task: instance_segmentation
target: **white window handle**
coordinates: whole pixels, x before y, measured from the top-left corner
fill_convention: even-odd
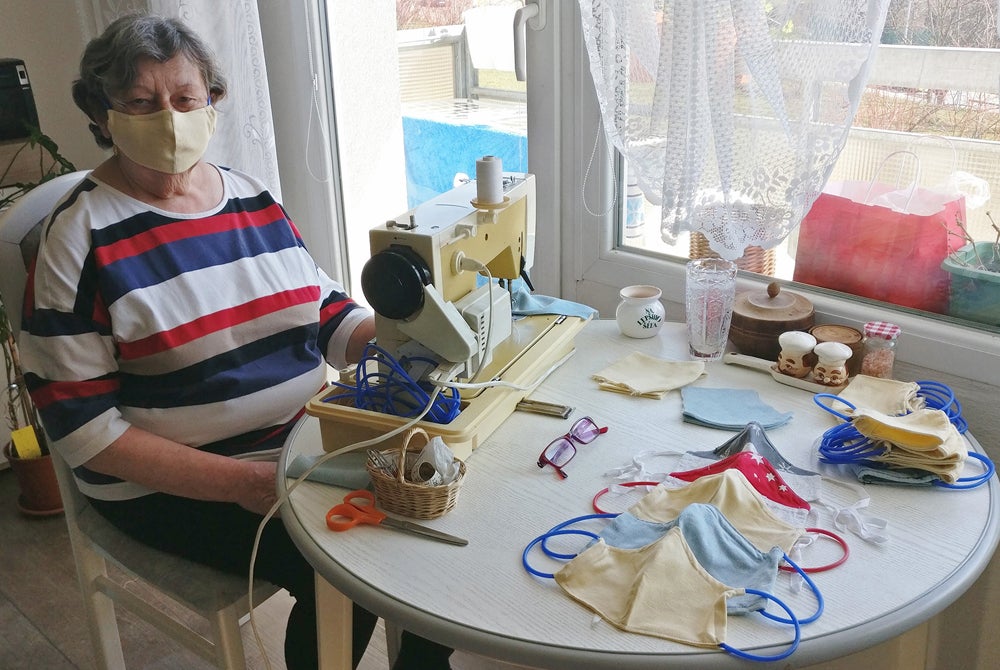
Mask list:
[[[546,7],[545,6],[546,0],[525,0],[525,5],[515,11],[513,25],[514,60],[516,80],[521,81],[526,81],[525,68],[525,39],[526,25],[535,30],[542,30],[545,26]]]

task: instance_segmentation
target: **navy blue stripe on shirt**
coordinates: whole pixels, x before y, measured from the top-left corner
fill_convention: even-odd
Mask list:
[[[172,408],[226,401],[254,393],[314,370],[324,358],[315,343],[316,324],[310,324],[280,332],[206,359],[184,369],[158,375],[121,374],[120,404],[141,408]]]
[[[294,236],[286,221],[280,219],[265,226],[235,229],[171,242],[154,247],[140,254],[120,259],[106,267],[114,272],[102,272],[102,292],[109,305],[124,295],[134,290],[156,285],[192,271],[224,265],[243,258],[247,258],[301,246],[298,239]],[[107,277],[113,277],[115,281],[103,280]]]

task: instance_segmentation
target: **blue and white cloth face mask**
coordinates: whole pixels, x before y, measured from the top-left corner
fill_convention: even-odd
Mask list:
[[[727,585],[742,588],[752,588],[760,591],[773,592],[780,562],[784,555],[778,546],[767,552],[760,551],[729,522],[715,506],[695,503],[685,508],[677,519],[665,523],[642,520],[627,512],[618,515],[599,535],[608,546],[621,549],[641,549],[658,541],[672,528],[679,527],[685,541],[698,562],[710,575]],[[763,609],[767,603],[763,598],[750,594],[729,597],[727,601],[727,614],[742,614]]]
[[[728,613],[745,613],[762,609],[774,586],[782,553],[778,546],[767,552],[760,552],[735,529],[716,508],[710,505],[690,505],[675,521],[661,524],[642,521],[627,513],[618,516],[601,534],[599,538],[553,576],[566,593],[616,627],[632,632],[656,636],[694,646],[731,648],[725,644]],[[790,619],[784,622],[796,625],[796,645],[798,638],[798,622],[786,607]]]

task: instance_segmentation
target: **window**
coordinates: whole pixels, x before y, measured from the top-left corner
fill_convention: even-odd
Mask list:
[[[500,75],[501,84],[490,83],[493,72],[469,66],[468,54],[461,54],[453,17],[422,33],[397,32],[396,16],[371,19],[364,28],[381,34],[364,34],[364,44],[390,37],[400,93],[382,90],[380,77],[369,64],[383,60],[357,56],[353,64],[343,51],[358,51],[358,28],[330,17],[329,28],[336,44],[348,30],[355,36],[333,49],[337,131],[345,207],[344,216],[352,259],[351,277],[357,277],[366,254],[367,232],[376,222],[401,213],[418,200],[429,181],[404,190],[408,176],[402,167],[407,151],[404,131],[392,139],[392,150],[355,152],[353,165],[345,145],[360,139],[382,142],[388,135],[354,122],[385,106],[398,105],[399,118],[408,117],[415,124],[436,122],[426,110],[447,110],[453,126],[462,112],[455,99],[475,101],[466,112],[512,105],[518,109],[502,123],[513,122],[528,140],[506,167],[527,156],[527,169],[536,175],[538,229],[533,280],[537,291],[593,305],[605,315],[613,314],[621,285],[651,283],[662,288],[669,318],[682,320],[683,262],[697,245],[686,239],[668,249],[659,242],[657,212],[646,206],[641,236],[628,223],[627,166],[609,152],[600,131],[599,115],[582,40],[578,2],[548,2],[545,29],[527,32],[527,84],[522,90]],[[912,65],[914,54],[910,45],[883,47],[876,77],[871,114],[860,117],[852,136],[852,148],[843,152],[835,180],[862,173],[901,143],[905,146],[914,127],[900,126],[886,130],[860,127],[885,104],[904,102],[909,94],[895,90],[900,87],[934,89],[943,82],[956,82],[957,72],[975,75],[976,81],[963,85],[963,94],[944,94],[957,104],[945,116],[967,115],[971,136],[951,138],[961,170],[992,181],[997,146],[984,123],[996,113],[996,91],[985,84],[1000,77],[994,42],[985,51],[949,50],[936,47],[918,52],[924,57],[923,81],[899,83],[888,55]],[[994,382],[1000,375],[1000,328],[893,306],[868,298],[853,297],[832,290],[798,285],[792,288],[813,300],[819,322],[861,324],[873,318],[890,319],[903,327],[899,358],[974,379]],[[773,253],[773,276],[789,281],[794,277],[794,238]],[[423,12],[460,12],[474,3],[456,0],[441,8],[402,0],[395,5]],[[913,10],[909,23],[893,23],[911,43],[931,21]],[[440,188],[469,170],[449,164],[434,175]],[[372,186],[355,199],[347,182],[373,171]],[[359,70],[360,63],[368,63],[355,74],[361,81],[351,96],[342,88],[345,70]],[[767,277],[742,273],[739,290],[763,286]],[[433,159],[454,153],[454,144],[428,152]],[[980,223],[970,220],[975,236],[989,233]],[[449,95],[447,75],[435,80],[431,72],[451,72]],[[992,11],[984,5],[975,11],[981,19]],[[947,132],[933,125],[920,132]],[[336,3],[327,3],[327,13],[335,12]],[[918,69],[906,67],[902,74],[911,74]],[[975,104],[989,111],[976,113]],[[889,118],[902,118],[895,110]]]
[[[626,283],[651,283],[662,287],[670,318],[682,319],[683,261],[699,246],[687,238],[670,247],[659,241],[658,211],[647,205],[642,233],[629,226],[627,166],[615,166],[613,174],[606,159],[589,160],[597,127],[595,103],[586,83],[587,71],[571,74],[563,71],[563,80],[574,81],[573,105],[564,105],[572,119],[573,135],[562,140],[575,143],[571,151],[564,151],[563,173],[573,186],[563,191],[564,222],[573,220],[574,226],[599,231],[599,235],[565,233],[562,242],[570,268],[564,268],[561,285],[565,296],[591,304],[610,315],[617,301],[617,287]],[[996,112],[997,51],[931,49],[932,53],[921,51],[924,68],[913,68],[915,55],[909,46],[881,48],[882,65],[883,74],[873,78],[871,107],[877,111],[877,103],[904,99],[892,77],[922,73],[921,87],[932,88],[928,82],[956,82],[956,71],[967,72],[983,87],[977,97],[966,93],[943,96],[955,104],[941,117],[966,115],[975,136],[954,138],[944,145],[920,142],[919,150],[928,164],[945,173],[924,169],[925,182],[935,183],[957,169],[992,181],[995,161],[988,157],[1000,147],[988,134],[979,131]],[[894,307],[873,299],[849,296],[829,289],[796,286],[792,289],[808,295],[816,307],[818,321],[859,325],[874,318],[892,320],[904,327],[899,357],[929,367],[938,367],[969,378],[994,381],[1000,370],[1000,345],[996,325],[974,324],[965,319]],[[852,175],[871,174],[883,156],[913,143],[915,135],[858,127],[865,119],[862,115],[852,133],[853,148],[844,152],[832,179],[849,179]],[[794,274],[794,236],[775,251],[773,276],[791,280]],[[586,66],[586,53],[577,39],[574,53],[564,53],[564,67]],[[986,224],[969,221],[971,234],[995,241],[985,210],[979,210]],[[741,274],[741,290],[765,284],[767,278]],[[976,99],[990,111],[976,115],[970,109]],[[967,58],[960,70],[950,70],[958,57]],[[596,216],[614,202],[614,215]],[[564,20],[564,30],[571,30],[580,22]],[[901,70],[892,62],[901,59],[907,65]],[[979,11],[991,16],[992,9],[984,5]],[[923,132],[944,132],[933,125]],[[595,170],[607,183],[596,183]],[[951,146],[955,148],[956,160],[950,160]],[[577,2],[566,9],[577,13]],[[588,184],[582,182],[589,166]],[[903,277],[907,268],[896,268]],[[872,145],[874,136],[881,144]]]

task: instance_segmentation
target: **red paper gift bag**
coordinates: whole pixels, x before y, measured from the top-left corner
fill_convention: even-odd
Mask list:
[[[958,221],[965,222],[965,196],[912,186],[901,191],[895,186],[864,181],[829,183],[801,223],[795,258],[793,280],[936,313],[947,313],[950,275],[941,268],[942,261],[964,241]]]

